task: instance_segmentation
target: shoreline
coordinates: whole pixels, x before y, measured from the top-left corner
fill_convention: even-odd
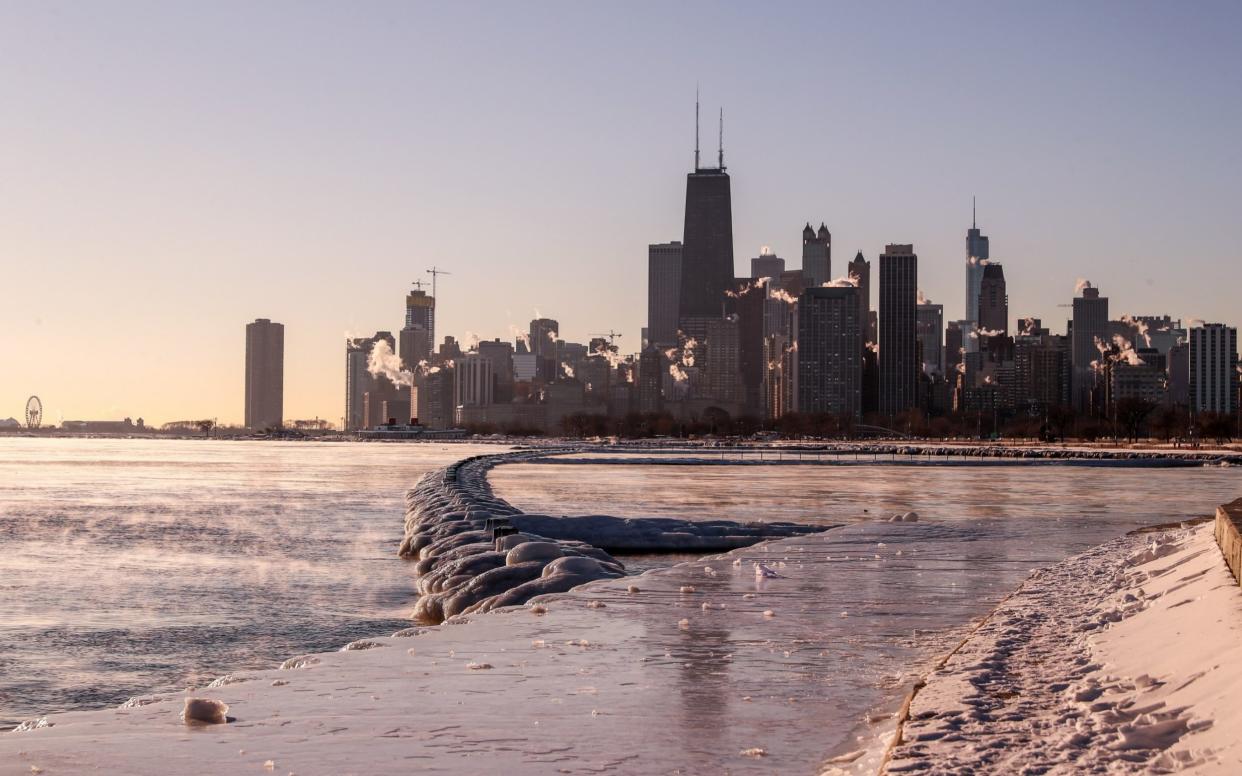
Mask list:
[[[0,774],[70,773],[89,768],[153,774],[215,761],[227,769],[306,773],[382,772],[423,760],[453,771],[456,758],[471,753],[471,769],[493,766],[515,773],[545,773],[553,762],[576,763],[628,773],[664,773],[676,765],[754,772],[874,773],[891,739],[901,698],[947,646],[893,636],[887,620],[901,604],[919,609],[906,587],[936,570],[938,559],[918,555],[941,535],[964,530],[947,524],[866,522],[818,533],[789,537],[632,576],[607,579],[481,614],[452,617],[439,626],[405,628],[392,636],[361,639],[338,651],[289,659],[282,670],[246,671],[221,677],[194,693],[230,703],[237,721],[217,727],[187,728],[180,721],[181,693],[135,698],[120,708],[51,715],[0,738]],[[913,696],[901,734],[908,743],[895,746],[887,770],[896,773],[942,764],[936,742],[953,743],[953,733],[926,735],[917,725],[944,717],[953,691],[940,689],[958,659],[983,644],[998,614],[1045,579],[1082,580],[1081,558],[1113,558],[1117,549],[1145,542],[1128,535],[1042,570],[1014,589],[1028,567],[1010,571],[1002,604],[978,592],[957,603],[955,625],[941,625],[936,639],[961,643]],[[825,619],[825,594],[842,595],[833,568],[808,574],[826,559],[845,571],[874,569],[893,592],[882,602],[871,647],[839,638]],[[900,674],[868,678],[844,695],[817,693],[812,677],[825,654],[889,648]],[[450,465],[453,483],[463,476],[464,498],[441,494],[452,509],[510,506],[492,494],[485,472],[498,463],[557,455],[557,450],[531,450],[522,455],[479,455]],[[749,565],[761,560],[785,567],[796,582],[756,580]],[[519,711],[518,719],[497,716],[477,693],[499,693]],[[831,718],[835,697],[856,700],[870,710],[844,720]],[[840,603],[842,622],[863,623],[855,603]],[[1039,603],[1057,605],[1061,588],[1051,588]],[[755,683],[776,666],[777,684]],[[862,681],[861,677],[824,676],[823,682]],[[1176,717],[1170,720],[1190,731],[1195,719]],[[483,461],[479,478],[469,475],[473,461]],[[686,731],[702,744],[684,745]],[[828,587],[804,590],[813,579]],[[925,580],[931,591],[948,583]]]
[[[569,446],[619,452],[664,452],[709,451],[713,454],[724,452],[810,452],[877,455],[930,455],[944,457],[1129,460],[1162,459],[1213,461],[1224,459],[1242,465],[1242,443],[1201,444],[1197,447],[1150,441],[1131,443],[1107,441],[1093,442],[1078,440],[1051,443],[1028,439],[1004,439],[995,441],[918,439],[871,441],[856,441],[837,439],[808,440],[790,439],[758,440],[725,438],[693,439],[651,438],[605,440],[594,438],[482,436],[460,438],[410,439],[360,439],[339,434],[320,437],[282,438],[227,436],[206,438],[195,435],[82,433],[53,431],[0,433],[0,439],[92,440],[262,442],[287,444],[330,443],[444,445],[490,445],[534,450]]]
[[[1214,539],[1210,520],[1195,524],[1136,531],[1033,574],[918,683],[908,699],[882,772],[894,774],[934,769],[939,773],[1002,772],[1015,769],[1147,769],[1151,772],[1235,773],[1242,765],[1242,746],[1232,734],[1242,717],[1234,702],[1242,683],[1238,662],[1242,655],[1242,599]]]

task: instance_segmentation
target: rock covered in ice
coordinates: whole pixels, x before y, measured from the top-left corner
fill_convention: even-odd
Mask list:
[[[437,624],[459,615],[525,604],[542,595],[562,593],[589,582],[623,576],[626,569],[608,551],[707,551],[736,549],[767,539],[802,535],[826,530],[828,526],[804,526],[791,523],[741,523],[724,520],[691,521],[669,518],[630,519],[606,515],[560,516],[526,514],[493,495],[485,475],[494,466],[510,462],[539,460],[568,450],[548,449],[473,456],[426,475],[406,495],[405,535],[398,552],[414,562],[419,596],[413,615],[419,623]]]
[[[187,724],[222,724],[229,721],[227,714],[229,706],[222,701],[205,698],[186,698],[182,714],[183,721]]]

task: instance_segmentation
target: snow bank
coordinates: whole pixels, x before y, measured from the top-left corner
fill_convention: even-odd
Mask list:
[[[1036,573],[986,620],[915,693],[885,770],[891,774],[932,770],[938,773],[1124,771],[1242,773],[1242,746],[1235,735],[1242,718],[1242,595],[1227,570],[1208,523],[1193,527],[1124,537]]]

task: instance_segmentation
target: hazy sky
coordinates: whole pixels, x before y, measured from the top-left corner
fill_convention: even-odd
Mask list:
[[[624,351],[636,350],[645,316],[646,244],[681,238],[685,175],[692,163],[694,88],[700,82],[705,117],[725,107],[725,156],[732,178],[737,272],[766,244],[799,266],[801,225],[826,221],[834,236],[834,275],[858,248],[872,261],[887,242],[913,242],[920,257],[920,286],[953,319],[963,316],[964,244],[972,193],[979,196],[979,222],[1008,278],[1011,316],[1036,315],[1061,332],[1076,277],[1090,278],[1111,300],[1111,312],[1195,317],[1237,324],[1242,257],[1237,233],[1242,192],[1242,5],[1235,3],[604,3],[0,2],[0,417],[20,416],[29,393],[42,396],[49,420],[143,416],[154,422],[202,417],[241,421],[245,323],[265,316],[286,324],[285,418],[324,417],[338,423],[343,411],[345,336],[402,327],[404,293],[433,263],[452,271],[440,281],[438,333],[509,337],[510,323],[525,329],[535,310],[559,320],[566,340],[618,329]],[[711,119],[703,145],[715,150]]]

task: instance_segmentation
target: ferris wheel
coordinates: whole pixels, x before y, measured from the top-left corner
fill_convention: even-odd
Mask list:
[[[38,429],[41,424],[43,409],[41,401],[37,396],[32,396],[28,399],[25,412],[26,424],[29,429]]]

